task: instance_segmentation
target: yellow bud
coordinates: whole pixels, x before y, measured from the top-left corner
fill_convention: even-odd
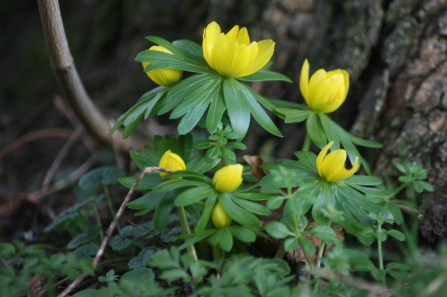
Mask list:
[[[149,78],[157,84],[161,86],[169,87],[175,85],[182,77],[183,71],[179,70],[166,68],[156,69],[146,72]],[[165,48],[161,46],[153,46],[148,50],[153,50],[162,52],[172,54],[172,52]],[[142,62],[143,68],[146,68],[151,62]]]
[[[302,68],[300,78],[300,90],[308,106],[312,111],[320,113],[329,113],[338,109],[346,99],[349,88],[349,74],[346,70],[340,69],[327,72],[323,69],[320,69],[313,74],[309,81],[309,70],[310,66],[306,58]]]
[[[219,192],[225,193],[227,192],[231,192],[238,188],[242,181],[242,176],[243,166],[239,164],[232,165],[228,165],[223,167],[216,172],[213,179],[213,185],[215,189]]]
[[[220,75],[229,78],[244,77],[252,74],[258,71],[264,67],[273,55],[275,43],[270,39],[250,42],[248,31],[244,26],[241,30],[237,24],[226,34],[222,32],[220,26],[215,22],[211,22],[205,29],[203,35],[203,42],[202,44],[204,57],[210,67],[217,71]]]
[[[159,165],[159,167],[170,170],[175,171],[182,170],[186,170],[186,166],[184,161],[183,160],[180,156],[176,154],[171,152],[171,150],[167,150],[163,155],[160,160]],[[168,174],[164,172],[160,172],[160,176],[162,177]]]
[[[341,149],[333,151],[327,154],[327,152],[333,144],[333,140],[325,146],[318,155],[316,162],[316,164],[320,177],[324,178],[328,182],[337,182],[348,178],[354,174],[357,170],[359,166],[358,163],[358,157],[356,157],[355,162],[350,170],[345,169],[345,165],[347,154],[345,150]]]
[[[219,229],[229,226],[232,222],[232,220],[223,209],[220,204],[221,203],[217,203],[214,208],[213,212],[212,213],[212,221],[215,227]]]

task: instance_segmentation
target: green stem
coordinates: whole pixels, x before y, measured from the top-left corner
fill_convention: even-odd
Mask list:
[[[189,229],[188,221],[186,215],[186,213],[184,207],[177,207],[180,223],[182,229],[182,233],[185,235],[187,235],[191,234],[190,227]],[[198,259],[196,251],[194,245],[192,244],[186,248],[189,255],[196,261],[198,261]]]
[[[100,218],[97,207],[96,203],[95,206],[93,208],[95,215],[97,223],[97,224],[100,228],[100,236],[101,242],[103,241],[103,237],[104,237],[102,226]]]
[[[393,198],[399,193],[412,182],[408,182],[406,183],[405,183],[398,187],[392,194],[389,198],[386,198],[389,200]]]
[[[103,188],[105,195],[108,206],[113,218],[115,218],[116,214],[116,213],[113,207],[113,203],[112,203],[110,195],[108,189],[104,184],[103,187]],[[117,227],[118,231],[122,230],[121,229],[120,225],[118,222]]]
[[[302,151],[309,151],[310,149],[311,143],[311,139],[308,133],[306,133],[305,139],[303,144]]]
[[[221,258],[225,257],[225,252],[221,249],[219,245],[217,244],[218,245],[213,245],[213,256],[215,260],[221,259]]]
[[[380,270],[384,270],[383,258],[382,249],[382,242],[380,238],[378,238],[378,250],[379,264],[379,268]],[[386,285],[386,281],[385,276],[382,281],[384,287],[388,287]],[[378,224],[378,233],[380,234],[382,230],[381,229],[381,224]],[[379,235],[378,237],[380,237]]]
[[[281,244],[276,253],[274,257],[274,258],[283,259],[285,254],[284,243],[284,242],[285,241],[281,240]]]
[[[228,159],[227,158],[225,154],[222,146],[219,147],[219,148],[221,156],[222,156],[222,159],[225,166],[228,165],[229,165]]]

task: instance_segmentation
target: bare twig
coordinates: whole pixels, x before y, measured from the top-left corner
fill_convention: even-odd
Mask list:
[[[97,266],[99,261],[102,256],[107,245],[117,225],[118,221],[121,217],[124,212],[126,206],[137,187],[146,174],[150,173],[159,172],[164,172],[169,173],[173,171],[167,170],[163,168],[157,167],[145,167],[129,191],[121,205],[115,217],[106,231],[106,235],[103,240],[93,261],[92,264],[94,268]],[[87,274],[83,273],[74,281],[63,291],[56,297],[64,297],[80,283],[84,280]]]
[[[31,132],[24,135],[16,139],[0,151],[0,159],[12,152],[16,150],[27,142],[35,140],[44,138],[55,137],[70,138],[74,130],[65,129],[61,128],[55,128],[53,129],[45,129]]]
[[[63,25],[58,0],[37,0],[44,34],[52,67],[65,98],[85,127],[102,141],[110,146],[112,143],[112,139],[108,136],[108,132],[111,127],[108,120],[93,103],[86,91],[77,71],[72,57],[70,52]],[[121,151],[129,151],[133,147],[131,139],[123,140],[121,131],[117,131],[113,136],[113,141]]]
[[[415,216],[420,220],[422,220],[424,216],[419,210],[415,209],[412,208],[404,205],[398,204],[393,204],[403,211],[407,213]]]
[[[313,269],[310,273],[318,277],[328,280],[337,280],[358,289],[367,291],[374,295],[369,296],[374,296],[387,297],[392,295],[392,290],[387,289],[384,287],[382,285],[368,282],[350,275],[347,276],[339,274],[327,269]]]
[[[37,203],[39,199],[50,194],[51,194],[64,188],[75,181],[87,171],[100,157],[100,152],[95,152],[97,153],[92,154],[88,160],[72,173],[66,178],[61,180],[49,187],[45,189],[39,190],[28,194],[28,199],[33,202]]]
[[[67,154],[69,150],[75,142],[81,133],[82,129],[82,126],[78,126],[69,139],[64,145],[56,157],[53,161],[45,177],[41,187],[41,192],[45,191],[48,187],[52,179],[60,164]]]

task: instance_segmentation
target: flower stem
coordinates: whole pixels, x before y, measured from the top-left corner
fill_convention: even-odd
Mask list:
[[[95,215],[97,223],[97,224],[100,228],[100,237],[102,243],[102,241],[104,236],[101,222],[99,214],[97,207],[97,204],[95,204],[93,208]]]
[[[190,227],[189,229],[188,221],[186,215],[186,213],[184,207],[177,207],[180,223],[182,230],[182,232],[184,235],[189,234],[187,235],[191,234]],[[196,251],[194,245],[192,244],[186,248],[189,255],[196,261],[198,261],[198,259]]]
[[[111,199],[107,186],[103,185],[103,188],[105,195],[108,206],[113,218],[115,218],[116,214],[114,208],[113,209],[113,204],[111,200]],[[121,230],[119,222],[117,225],[117,229],[120,231]]]
[[[382,242],[380,238],[380,236],[378,236],[378,250],[379,264],[379,268],[380,270],[384,270],[383,258],[382,249]],[[378,224],[378,232],[379,234],[382,232],[381,228],[381,224]],[[382,281],[384,287],[388,287],[386,285],[386,281],[385,276]]]
[[[389,198],[386,198],[389,200],[393,198],[405,188],[410,184],[410,182],[406,182],[408,183],[405,183],[398,187],[392,194]]]
[[[311,144],[311,139],[308,133],[306,133],[305,139],[303,144],[302,151],[309,151]]]
[[[219,151],[220,149],[220,154],[221,154],[224,165],[229,165],[228,159],[227,158],[225,154],[222,146],[220,146]]]

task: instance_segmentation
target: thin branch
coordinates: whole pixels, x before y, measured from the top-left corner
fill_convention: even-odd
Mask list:
[[[162,168],[158,167],[145,167],[142,171],[138,178],[132,186],[122,203],[115,217],[108,228],[105,236],[92,263],[94,268],[98,265],[99,261],[102,256],[107,245],[116,227],[119,220],[123,214],[126,206],[137,187],[146,174],[151,173],[160,172],[164,172],[169,173],[173,171]],[[80,283],[84,280],[87,275],[86,273],[83,273],[74,281],[63,291],[56,297],[64,297],[69,293]]]
[[[54,128],[52,129],[45,129],[31,132],[24,135],[16,139],[0,151],[0,159],[12,152],[16,150],[27,142],[44,138],[55,137],[70,138],[74,130],[65,129],[61,128]]]
[[[62,161],[65,157],[70,149],[76,141],[80,135],[82,131],[82,126],[78,126],[69,139],[64,145],[56,157],[53,161],[49,169],[46,174],[41,186],[41,191],[45,191],[48,187],[50,183],[54,176],[54,175]]]
[[[113,141],[121,151],[129,151],[135,146],[142,146],[140,142],[133,139],[122,139],[122,132],[116,131],[112,138],[108,136],[108,132],[111,127],[109,121],[99,110],[94,104],[87,93],[77,71],[69,49],[68,42],[65,33],[58,1],[56,0],[37,0],[44,34],[52,67],[59,85],[67,102],[87,129],[100,139],[103,142],[111,146]]]

